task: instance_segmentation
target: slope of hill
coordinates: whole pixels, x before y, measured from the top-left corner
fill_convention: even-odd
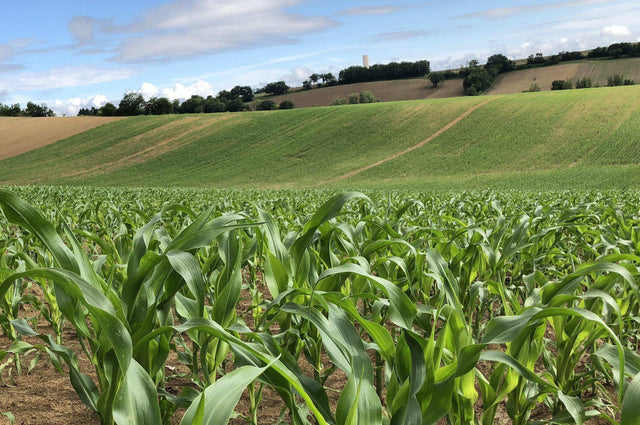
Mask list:
[[[494,85],[486,94],[505,94],[518,93],[529,89],[532,83],[536,81],[541,90],[546,91],[551,90],[551,85],[554,80],[570,80],[574,82],[583,78],[590,78],[594,85],[606,86],[608,77],[617,74],[621,74],[628,78],[640,83],[640,58],[627,58],[629,59],[579,61],[506,73],[499,76]]]
[[[328,106],[336,99],[341,97],[346,98],[351,94],[366,90],[370,91],[383,102],[403,100],[413,100],[435,98],[444,98],[460,96],[464,96],[461,79],[447,81],[436,89],[426,78],[397,80],[370,82],[327,87],[305,91],[299,91],[280,96],[268,97],[278,104],[284,100],[290,100],[299,108],[318,106]]]
[[[493,86],[486,94],[511,94],[520,93],[529,89],[532,83],[536,82],[542,91],[550,91],[552,82],[556,80],[571,80],[575,83],[578,79],[590,78],[593,83],[603,87],[607,85],[607,77],[617,74],[621,74],[628,78],[640,83],[640,58],[628,58],[613,60],[585,60],[516,71],[500,75]],[[352,93],[358,93],[363,90],[369,90],[383,102],[390,101],[442,98],[464,96],[464,91],[462,85],[462,79],[447,80],[435,90],[426,78],[416,79],[381,81],[329,87],[305,91],[297,91],[284,95],[267,98],[279,104],[284,100],[290,100],[299,108],[330,105],[332,101],[340,97],[347,97]]]
[[[120,119],[120,117],[86,117],[70,118],[64,117],[52,118],[0,117],[0,160],[31,150],[36,149],[107,123]]]
[[[532,189],[557,188],[608,188],[640,186],[640,145],[638,135],[640,124],[640,87],[620,87],[571,91],[398,102],[251,113],[148,117],[135,117],[109,124],[31,152],[0,161],[0,184],[22,184],[26,183],[149,186],[248,187],[265,188],[316,187],[407,187],[428,189],[493,187]]]

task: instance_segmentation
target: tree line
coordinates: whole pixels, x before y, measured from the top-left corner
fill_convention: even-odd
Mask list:
[[[11,105],[7,105],[0,103],[0,116],[9,117],[54,117],[55,113],[45,104],[36,104],[32,102],[28,102],[26,108],[22,109],[19,103]]]

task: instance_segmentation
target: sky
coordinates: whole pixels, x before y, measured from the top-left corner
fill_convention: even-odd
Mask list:
[[[435,70],[456,68],[472,59],[484,60],[492,54],[501,53],[515,59],[539,52],[551,54],[566,50],[583,50],[620,41],[640,41],[640,0],[516,0],[512,1],[442,0],[425,1],[243,0],[107,0],[32,0],[27,3],[0,1],[0,103],[46,103],[59,115],[76,115],[81,107],[101,106],[110,100],[117,105],[125,92],[140,92],[146,97],[165,96],[171,99],[185,99],[194,94],[208,96],[240,84],[258,88],[271,81],[285,80],[289,85],[297,86],[312,73],[337,72],[345,67],[362,64],[362,55],[368,54],[371,64],[428,59]]]

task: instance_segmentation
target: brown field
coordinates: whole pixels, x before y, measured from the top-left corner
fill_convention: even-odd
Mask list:
[[[123,118],[119,117],[57,117],[37,118],[15,117],[0,117],[0,160],[4,159],[35,149],[42,147],[102,125]]]
[[[371,91],[374,95],[382,101],[415,100],[431,98],[442,98],[464,96],[461,79],[447,81],[435,90],[428,79],[415,79],[395,80],[371,82],[337,86],[304,91],[293,92],[285,95],[265,98],[272,100],[278,104],[284,100],[291,100],[297,108],[317,106],[328,106],[336,99],[342,97],[346,98],[353,93],[358,93],[363,90]]]
[[[640,83],[640,58],[630,58],[628,59],[581,61],[512,72],[500,75],[495,84],[487,93],[491,95],[496,94],[508,94],[517,93],[528,90],[533,82],[537,82],[542,91],[550,91],[553,80],[570,80],[574,82],[585,77],[591,78],[592,82],[601,86],[606,86],[608,77],[615,74],[623,74],[626,78],[633,79],[636,83]]]

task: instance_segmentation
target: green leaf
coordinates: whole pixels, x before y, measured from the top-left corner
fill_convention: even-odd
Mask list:
[[[134,360],[132,360],[114,400],[113,411],[113,417],[115,422],[119,425],[149,425],[161,424],[162,420],[158,402],[158,398],[155,385],[145,370]]]

